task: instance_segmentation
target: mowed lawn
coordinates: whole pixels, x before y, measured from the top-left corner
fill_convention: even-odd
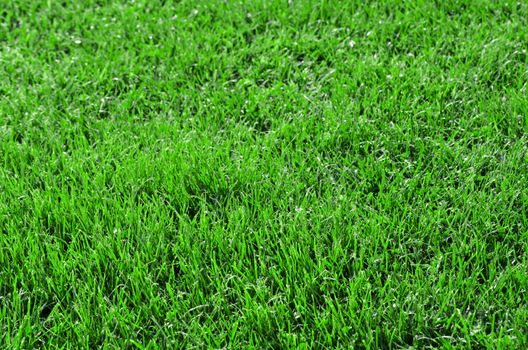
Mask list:
[[[502,349],[528,349],[528,1],[472,1],[196,0],[74,1],[0,0],[0,349],[130,349],[207,348]]]

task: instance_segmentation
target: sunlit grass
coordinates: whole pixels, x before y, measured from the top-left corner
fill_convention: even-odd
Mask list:
[[[73,2],[0,0],[0,348],[59,348],[361,348],[527,348],[528,320],[528,99],[528,7],[526,2],[458,1],[414,2],[312,1],[79,1]]]

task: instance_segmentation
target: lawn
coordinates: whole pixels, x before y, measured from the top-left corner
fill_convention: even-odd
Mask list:
[[[76,1],[0,0],[0,349],[330,348],[381,349],[413,348],[528,349],[528,1],[484,1],[184,0]]]

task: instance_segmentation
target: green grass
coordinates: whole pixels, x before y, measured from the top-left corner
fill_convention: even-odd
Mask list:
[[[516,1],[241,1],[64,1],[0,0],[0,348],[10,349],[304,348],[528,348],[528,2]]]

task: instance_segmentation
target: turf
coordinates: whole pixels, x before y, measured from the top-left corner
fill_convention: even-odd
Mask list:
[[[0,0],[0,341],[1,349],[316,348],[528,348],[528,58],[528,2],[516,1],[202,1],[67,1]]]

